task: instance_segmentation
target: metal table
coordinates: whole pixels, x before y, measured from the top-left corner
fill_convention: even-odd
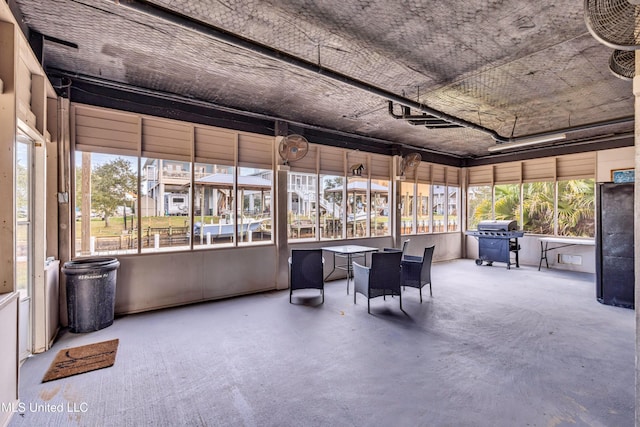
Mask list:
[[[549,268],[548,259],[548,252],[557,249],[578,245],[595,246],[595,239],[585,238],[573,238],[551,237],[544,237],[540,238],[541,252],[538,271],[540,271],[543,259],[545,261],[547,269]],[[557,244],[558,245],[550,248],[548,247],[549,243]]]
[[[322,247],[323,250],[331,252],[333,256],[333,270],[326,275],[325,280],[337,269],[343,270],[347,272],[347,294],[349,294],[349,282],[353,274],[353,270],[352,263],[354,258],[364,258],[364,262],[366,266],[366,253],[379,251],[379,248],[370,247],[355,245],[343,245],[339,246]],[[336,265],[336,257],[341,258],[346,258],[346,264]]]

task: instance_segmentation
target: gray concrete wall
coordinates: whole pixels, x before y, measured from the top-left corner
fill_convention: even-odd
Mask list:
[[[402,236],[401,243],[408,239],[410,240],[407,250],[407,254],[411,255],[422,256],[425,247],[435,245],[433,262],[446,261],[461,258],[462,254],[461,237],[459,233],[435,233],[433,234],[423,234],[407,236]]]

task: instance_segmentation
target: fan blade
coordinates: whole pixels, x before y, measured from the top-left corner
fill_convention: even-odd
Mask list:
[[[279,146],[279,154],[286,164],[290,161],[294,161],[299,160],[307,154],[308,148],[308,141],[302,135],[293,134],[283,138]]]

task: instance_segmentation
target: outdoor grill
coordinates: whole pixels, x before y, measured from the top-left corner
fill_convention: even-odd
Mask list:
[[[482,265],[485,261],[489,266],[494,262],[505,262],[509,270],[511,265],[511,252],[515,253],[515,266],[519,268],[518,252],[520,248],[518,242],[518,238],[523,236],[524,232],[517,230],[517,221],[503,220],[489,220],[478,223],[478,229],[466,231],[467,235],[473,236],[478,239],[479,253],[479,258],[475,260],[477,265]]]

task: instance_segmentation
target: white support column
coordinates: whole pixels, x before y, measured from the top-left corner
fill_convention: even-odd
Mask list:
[[[287,216],[287,201],[288,197],[287,190],[287,184],[288,174],[286,170],[276,170],[276,193],[274,215],[274,223],[272,226],[272,233],[275,233],[274,237],[278,253],[278,264],[276,281],[277,283],[277,289],[286,289],[288,286],[288,261],[289,251],[287,229],[288,231]]]
[[[392,238],[392,246],[397,248],[402,244],[401,239],[401,234],[402,226],[401,221],[402,217],[401,204],[401,200],[402,196],[401,191],[401,182],[398,178],[402,172],[399,169],[400,156],[392,156],[392,164],[391,173],[393,181],[392,182],[392,191],[391,200],[389,204],[389,217],[390,231]]]

